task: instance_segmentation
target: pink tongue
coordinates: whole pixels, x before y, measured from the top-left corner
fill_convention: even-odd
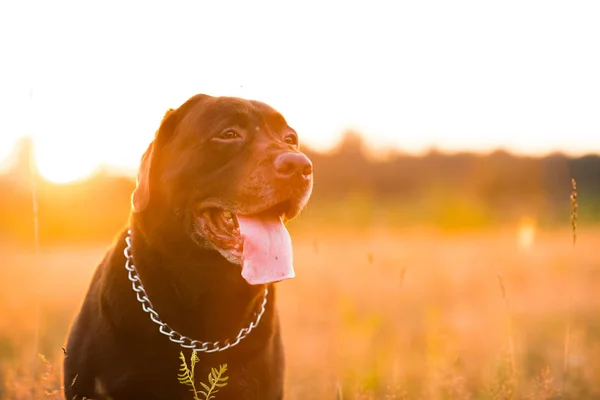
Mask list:
[[[243,239],[242,268],[242,277],[250,284],[254,285],[275,282],[295,277],[293,266],[293,256],[290,235],[279,217],[275,215],[237,216],[241,234]]]

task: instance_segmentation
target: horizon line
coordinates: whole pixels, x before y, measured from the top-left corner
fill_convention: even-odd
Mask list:
[[[483,151],[470,149],[445,149],[441,146],[429,146],[420,152],[409,151],[393,145],[375,149],[370,145],[366,137],[355,131],[348,131],[348,134],[343,135],[335,146],[325,149],[320,149],[304,144],[304,149],[310,152],[325,156],[334,156],[337,150],[342,149],[345,142],[351,136],[358,137],[359,141],[355,142],[360,148],[362,156],[374,163],[382,163],[395,158],[426,158],[434,154],[449,157],[465,156],[490,157],[496,154],[505,154],[510,157],[518,159],[534,159],[541,160],[553,157],[561,157],[567,159],[580,159],[588,157],[600,157],[600,151],[578,152],[570,152],[562,150],[547,151],[542,153],[519,152],[504,146],[496,146]],[[120,177],[134,180],[139,166],[126,166],[107,163],[101,163],[92,171],[88,174],[79,178],[63,182],[55,181],[46,177],[33,160],[37,178],[51,184],[60,186],[85,182],[101,177]],[[23,171],[20,167],[19,152],[26,146],[29,141],[35,149],[35,140],[30,136],[23,136],[15,141],[13,150],[4,160],[0,160],[0,179]],[[29,173],[29,160],[27,160],[27,169]],[[8,163],[12,157],[14,162]]]

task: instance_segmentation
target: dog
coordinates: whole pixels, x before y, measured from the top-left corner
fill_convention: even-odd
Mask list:
[[[197,350],[198,361],[195,366],[196,389],[203,390],[200,381],[210,385],[206,378],[212,370],[226,364],[227,386],[217,387],[216,399],[283,399],[284,355],[279,321],[275,303],[275,283],[294,276],[291,241],[284,223],[300,214],[312,193],[313,167],[309,158],[300,151],[297,134],[278,111],[263,102],[232,97],[216,97],[200,94],[192,97],[179,107],[166,113],[154,138],[142,157],[135,189],[131,199],[132,207],[127,228],[115,237],[115,241],[95,270],[86,295],[69,333],[64,364],[64,393],[67,399],[192,399],[191,387],[178,381],[182,353],[189,367],[193,348]]]

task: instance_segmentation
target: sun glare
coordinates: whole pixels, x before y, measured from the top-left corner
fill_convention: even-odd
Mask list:
[[[517,240],[519,248],[523,250],[529,250],[533,245],[535,240],[536,230],[536,225],[534,220],[530,218],[523,218],[520,223],[518,228],[517,235]]]
[[[88,177],[97,169],[100,162],[94,157],[88,157],[84,154],[75,152],[55,151],[56,149],[43,149],[35,151],[35,160],[39,171],[43,178],[54,183],[64,184],[79,180]]]

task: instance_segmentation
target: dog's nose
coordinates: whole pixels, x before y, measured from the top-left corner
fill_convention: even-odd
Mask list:
[[[275,159],[274,165],[278,174],[282,176],[289,177],[297,174],[301,174],[305,177],[309,177],[313,171],[312,163],[308,157],[301,153],[296,153],[288,152],[280,155]]]

